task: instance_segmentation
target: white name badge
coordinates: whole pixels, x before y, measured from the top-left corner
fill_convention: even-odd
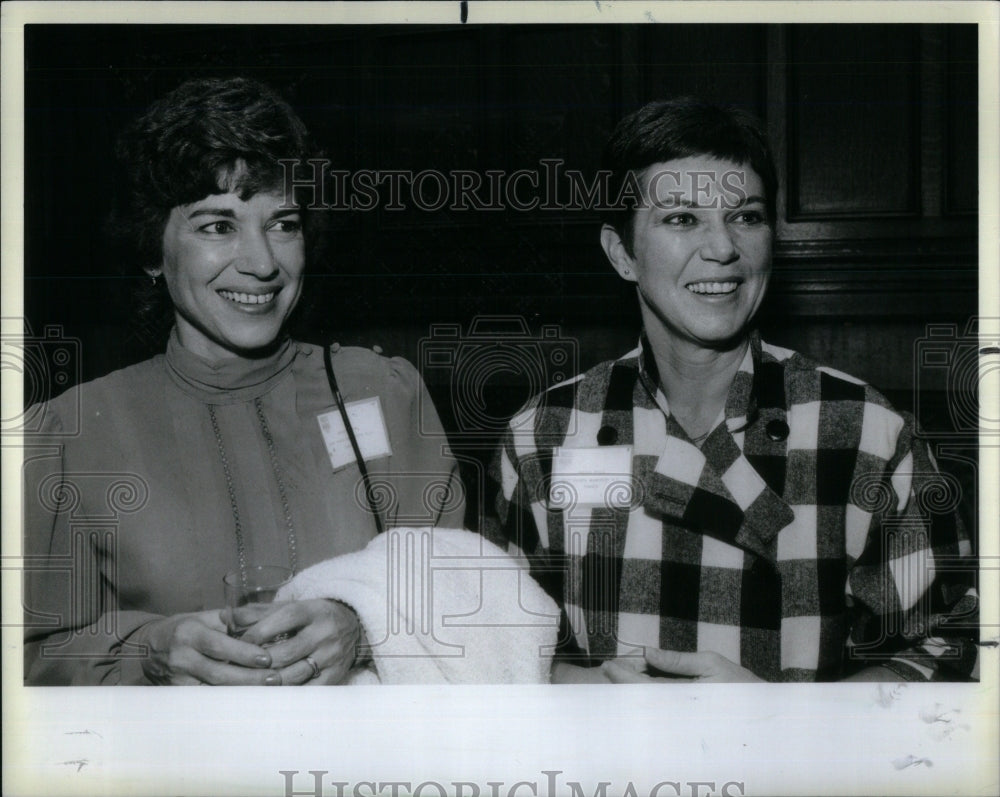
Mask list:
[[[633,500],[633,490],[631,466],[632,446],[606,446],[595,448],[569,448],[561,447],[554,449],[552,480],[549,493],[549,503],[555,509],[570,509],[574,507],[593,507],[628,508]]]
[[[345,408],[363,459],[367,461],[392,454],[391,447],[379,396],[346,403]],[[355,455],[339,409],[334,409],[316,416],[332,466],[334,470],[356,461]]]

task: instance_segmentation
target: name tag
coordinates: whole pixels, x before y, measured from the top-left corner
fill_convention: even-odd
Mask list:
[[[345,409],[364,461],[392,455],[392,451],[379,396],[347,403]],[[339,409],[334,409],[317,416],[320,430],[334,471],[357,460]]]
[[[632,446],[606,446],[595,448],[567,448],[561,447],[554,449],[552,480],[549,493],[550,506],[557,509],[569,509],[576,507],[628,508],[633,500],[632,474],[631,470]]]

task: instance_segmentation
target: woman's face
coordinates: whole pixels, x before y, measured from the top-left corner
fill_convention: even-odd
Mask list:
[[[184,347],[212,362],[234,354],[247,355],[270,345],[277,339],[300,294],[304,268],[304,242],[300,211],[283,208],[283,193],[257,193],[245,201],[234,193],[213,194],[191,204],[173,208],[164,231],[162,271],[174,308],[179,340]]]
[[[743,340],[749,323],[763,299],[769,279],[772,253],[772,233],[762,180],[750,166],[719,160],[704,154],[652,165],[640,175],[645,200],[634,215],[633,255],[629,256],[617,235],[607,226],[602,233],[602,243],[615,268],[624,279],[637,283],[643,317],[648,333],[663,332],[671,341],[715,349]]]

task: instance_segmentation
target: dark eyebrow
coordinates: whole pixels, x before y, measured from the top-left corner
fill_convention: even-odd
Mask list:
[[[191,219],[201,216],[219,216],[227,218],[235,218],[236,215],[234,210],[227,208],[214,208],[208,207],[206,208],[200,208],[188,214],[188,218]]]
[[[707,208],[712,208],[712,205],[700,205],[687,199],[676,199],[670,198],[674,201],[662,201],[654,204],[659,207],[665,209],[672,209],[680,207],[694,209]],[[745,198],[737,204],[726,206],[731,209],[744,207],[744,206],[757,203],[762,204],[766,204],[766,200],[762,197],[757,195],[752,195]]]
[[[188,214],[187,218],[192,219],[202,216],[216,216],[231,219],[235,219],[236,215],[235,211],[229,208],[221,208],[206,207],[199,208]],[[292,215],[301,215],[301,210],[297,208],[291,208],[289,209],[278,209],[272,214],[270,218],[281,218]]]
[[[658,201],[653,203],[654,207],[667,208],[674,208],[678,207],[695,208],[699,207],[699,206],[687,199],[677,199],[669,196],[668,201]]]

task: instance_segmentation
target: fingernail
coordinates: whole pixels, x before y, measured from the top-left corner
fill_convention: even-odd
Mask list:
[[[260,668],[266,668],[270,667],[271,661],[270,656],[264,654],[260,654],[254,657],[254,661],[255,665]]]
[[[280,674],[276,673],[272,673],[265,677],[264,684],[267,686],[279,686],[282,684],[282,680]]]

